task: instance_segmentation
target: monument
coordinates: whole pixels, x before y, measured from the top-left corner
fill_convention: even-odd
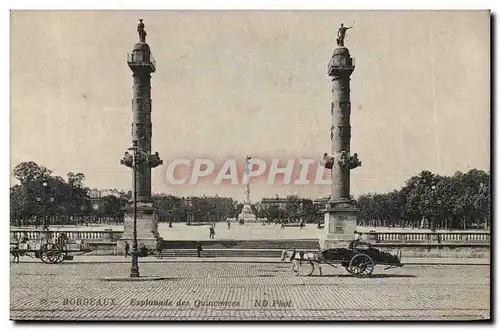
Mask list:
[[[136,218],[136,236],[139,247],[142,243],[149,249],[153,249],[156,243],[155,238],[158,234],[157,216],[151,200],[151,169],[157,167],[163,163],[159,156],[158,152],[151,154],[152,123],[151,118],[151,73],[156,72],[156,64],[149,46],[146,42],[146,33],[144,24],[141,18],[137,27],[139,40],[134,46],[132,53],[128,54],[127,61],[129,67],[133,73],[132,127],[132,149],[133,153],[126,152],[121,164],[133,169],[133,194],[130,205],[125,208],[124,227],[124,232],[118,243],[118,249],[122,248],[127,240],[132,247],[134,235],[134,215]]]
[[[357,210],[350,196],[350,170],[362,165],[356,153],[351,156],[350,145],[351,134],[350,117],[351,108],[350,97],[350,77],[355,67],[354,59],[350,55],[349,50],[344,45],[346,31],[351,28],[341,24],[337,34],[337,45],[328,64],[328,74],[332,79],[332,96],[331,111],[332,121],[330,130],[331,148],[331,155],[324,154],[325,167],[331,170],[331,192],[330,197],[325,206],[324,213],[325,225],[323,234],[320,238],[320,245],[322,249],[338,247],[347,247],[348,243],[353,240],[357,222]]]
[[[248,177],[250,172],[249,161],[252,157],[247,156],[245,160],[245,166],[244,170],[246,181],[244,182],[245,186],[245,197],[244,204],[242,210],[239,215],[238,218],[241,222],[242,219],[244,223],[255,223],[256,221],[256,217],[253,212],[251,207],[250,196],[250,188],[249,179]]]

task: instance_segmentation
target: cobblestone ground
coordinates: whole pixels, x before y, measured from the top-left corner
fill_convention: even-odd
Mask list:
[[[411,266],[385,271],[379,265],[371,278],[360,279],[351,277],[345,270],[324,267],[324,276],[294,276],[288,263],[214,263],[208,264],[184,263],[145,263],[140,266],[141,276],[154,276],[167,277],[163,280],[143,282],[105,281],[106,277],[128,276],[130,268],[128,264],[69,264],[51,265],[36,263],[11,264],[11,319],[18,320],[48,319],[69,320],[469,320],[490,318],[490,266]]]

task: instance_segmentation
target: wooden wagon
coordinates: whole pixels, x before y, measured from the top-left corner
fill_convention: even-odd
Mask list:
[[[381,265],[385,266],[384,270],[404,266],[401,262],[401,251],[399,250],[395,255],[381,251],[368,245],[361,246],[351,246],[348,248],[335,248],[318,251],[285,250],[282,254],[282,261],[288,258],[289,261],[293,262],[292,270],[298,274],[300,268],[306,265],[311,266],[311,271],[306,275],[311,276],[318,267],[321,276],[322,274],[321,264],[326,264],[335,268],[339,266],[343,267],[352,275],[358,277],[367,277],[371,275],[374,269],[375,265]]]
[[[40,259],[42,262],[50,264],[59,264],[66,260],[73,260],[75,255],[81,255],[92,251],[83,240],[73,240],[66,237],[49,238],[42,236],[34,240],[20,239],[16,237],[11,238],[10,245],[10,253],[18,263],[20,256],[27,256],[36,259]]]

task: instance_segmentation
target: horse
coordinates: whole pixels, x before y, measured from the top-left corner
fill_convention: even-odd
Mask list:
[[[322,271],[321,262],[323,258],[321,251],[317,252],[297,251],[295,249],[291,250],[282,250],[281,261],[289,261],[293,263],[292,269],[296,275],[299,275],[299,270],[303,262],[309,263],[311,265],[312,269],[310,273],[306,275],[311,276],[315,271],[317,267],[319,270],[319,275],[322,276]]]
[[[19,249],[19,245],[17,244],[15,244],[10,246],[10,253],[13,257],[13,262],[19,263],[20,253]]]

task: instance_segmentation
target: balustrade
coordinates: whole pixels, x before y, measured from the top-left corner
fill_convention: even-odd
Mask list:
[[[413,243],[423,242],[421,243],[430,242],[452,243],[461,242],[465,243],[469,242],[480,242],[489,243],[490,239],[491,233],[487,232],[468,232],[464,231],[458,232],[407,232],[387,231],[381,232],[373,231],[369,232],[363,231],[362,233],[366,235],[366,237],[369,241],[384,242],[402,242]]]
[[[428,242],[439,243],[490,243],[491,232],[459,231],[413,232],[383,231],[383,232],[360,230],[365,235],[365,239],[369,241],[395,243],[424,243]],[[108,230],[96,231],[91,231],[51,230],[47,232],[42,230],[10,229],[11,237],[20,239],[25,232],[29,240],[37,240],[45,236],[46,232],[49,239],[54,238],[59,233],[64,231],[70,240],[99,241],[115,242],[124,231],[112,231]]]
[[[70,240],[99,241],[116,241],[118,236],[123,232],[121,231],[70,231],[60,230],[54,231],[32,230],[14,229],[10,229],[11,236],[18,239],[22,238],[25,233],[30,241],[39,239],[48,233],[48,239],[54,238],[59,233],[63,232],[67,235]]]

